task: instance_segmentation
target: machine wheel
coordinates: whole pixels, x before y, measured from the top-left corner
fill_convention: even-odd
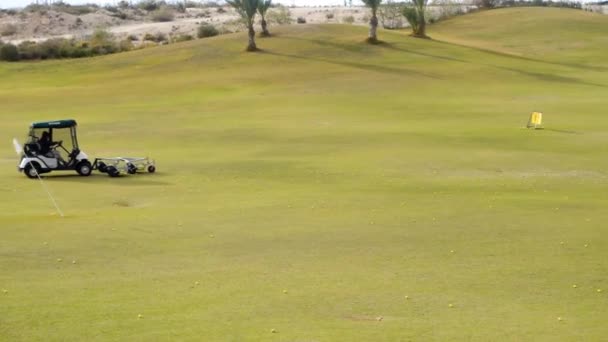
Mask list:
[[[137,166],[131,163],[127,164],[127,172],[130,174],[136,174],[137,172]]]
[[[97,167],[98,170],[103,173],[107,173],[108,169],[108,166],[103,162],[98,162]]]
[[[150,173],[154,173],[156,170],[155,166],[154,165],[150,165],[147,167],[147,171]]]
[[[116,167],[111,165],[109,166],[107,166],[107,172],[110,177],[117,177],[121,174],[120,173]]]
[[[86,161],[81,161],[81,162],[77,164],[76,169],[77,173],[82,176],[88,176],[91,174],[92,170],[91,163],[85,160]]]
[[[34,163],[29,163],[25,166],[24,171],[25,174],[28,178],[33,179],[38,178],[39,172],[39,167]]]

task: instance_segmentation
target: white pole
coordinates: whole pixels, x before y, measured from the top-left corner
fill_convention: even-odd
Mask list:
[[[47,187],[40,176],[38,172],[36,172],[36,174],[41,183],[42,186],[48,195],[55,208],[62,218],[64,215],[62,211],[58,205],[56,201]],[[32,165],[31,160],[29,163],[31,167],[35,169],[34,165]]]

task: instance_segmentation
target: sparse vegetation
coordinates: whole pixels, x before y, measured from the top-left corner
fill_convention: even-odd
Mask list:
[[[234,31],[235,32],[240,32],[247,29],[247,24],[246,20],[240,17],[238,18],[237,18],[225,21],[223,27],[231,27]]]
[[[6,24],[1,26],[0,27],[0,37],[4,37],[9,36],[16,34],[18,29],[16,25],[14,24]]]
[[[216,36],[220,34],[216,27],[208,23],[204,23],[199,26],[197,33],[197,37],[200,38],[204,38]]]
[[[98,9],[100,7],[94,4],[78,5],[72,5],[61,1],[57,1],[52,3],[48,8],[58,12],[62,12],[74,15],[82,15],[90,13]]]
[[[403,15],[408,21],[411,27],[412,31],[412,36],[420,38],[427,38],[426,31],[427,18],[426,13],[428,0],[413,0],[412,4],[406,6],[403,10]]]
[[[396,2],[393,0],[387,0],[384,4],[379,7],[378,11],[378,15],[380,23],[384,29],[400,29],[404,27],[404,18],[403,14],[404,4]]]
[[[120,52],[129,51],[134,49],[133,41],[132,40],[127,38],[127,39],[122,40],[118,43],[118,47]]]
[[[155,33],[157,34],[146,33],[143,38],[143,41],[148,41],[157,43],[161,43],[168,42],[168,39],[166,35],[160,32]]]
[[[90,47],[92,52],[96,55],[100,55],[112,53],[117,52],[118,48],[113,36],[111,33],[103,29],[95,30],[88,43]]]
[[[3,45],[8,47],[5,52],[0,58],[0,60],[16,61],[21,60],[26,60],[70,58],[79,58],[132,50],[133,46],[129,40],[122,41],[116,44],[110,35],[102,30],[96,32],[90,39],[81,41],[74,39],[55,38],[40,42],[25,41],[16,46],[11,44]]]
[[[13,16],[17,14],[18,14],[19,11],[15,9],[0,9],[0,13],[4,13],[9,16]]]
[[[279,5],[269,10],[267,16],[268,22],[275,25],[287,25],[293,23],[293,20],[290,9],[283,5]]]
[[[457,2],[453,0],[434,0],[432,3],[437,12],[434,18],[435,21],[439,20],[446,19],[459,15],[466,14],[465,9],[462,3]]]
[[[494,8],[500,4],[500,0],[475,0],[474,3],[480,8],[488,8],[486,9]]]
[[[564,8],[579,9],[583,9],[582,3],[577,1],[558,1],[546,0],[548,1],[540,0],[523,1],[519,0],[478,0],[478,6],[485,8],[491,8],[514,7],[549,7]]]
[[[0,44],[0,60],[9,61],[18,61],[19,59],[19,52],[16,46],[12,44]]]
[[[174,11],[174,10],[167,6],[163,6],[153,11],[150,15],[152,20],[156,22],[166,22],[173,21],[175,16]]]
[[[131,8],[131,4],[128,1],[122,0],[118,2],[117,5],[120,9],[127,9]]]
[[[143,0],[136,4],[136,7],[149,12],[155,11],[160,9],[162,7],[167,5],[164,1],[150,0]]]
[[[174,37],[173,36],[172,42],[179,42],[190,41],[194,39],[195,38],[191,35],[187,34],[181,34]]]
[[[43,14],[50,10],[61,12],[73,15],[82,15],[86,14],[91,13],[99,9],[99,6],[95,4],[73,5],[66,3],[62,1],[57,1],[47,4],[43,4],[33,3],[25,7],[23,11],[30,12],[34,12]]]
[[[119,10],[118,12],[112,13],[112,16],[119,19],[124,20],[125,20],[129,19],[129,15],[126,13]]]
[[[346,16],[342,18],[342,22],[346,24],[352,24],[356,21],[355,20],[354,16],[350,15],[348,16]]]

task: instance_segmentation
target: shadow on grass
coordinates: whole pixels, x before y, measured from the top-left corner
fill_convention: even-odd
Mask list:
[[[376,45],[382,47],[392,50],[421,56],[444,60],[464,63],[469,64],[474,64],[470,61],[469,61],[452,57],[421,52],[396,46],[395,44],[386,42],[381,43]]]
[[[330,47],[349,52],[360,52],[365,49],[376,46],[395,51],[436,59],[455,62],[480,65],[502,70],[516,73],[545,82],[582,85],[605,88],[608,86],[602,84],[585,81],[577,78],[524,70],[516,68],[484,63],[477,61],[471,61],[448,56],[418,51],[397,46],[396,44],[380,41],[375,44],[371,44],[363,42],[359,45],[343,43],[337,43],[333,41],[328,41],[320,39],[310,39],[298,37],[285,36],[285,38],[309,42],[324,47]],[[339,61],[316,57],[282,54],[277,52],[263,51],[265,53],[278,56],[323,62],[351,67],[363,70],[395,74],[408,74],[422,76],[435,79],[441,79],[438,76],[409,69],[397,68],[383,65],[369,64],[355,62]],[[556,63],[525,57],[518,56],[499,52],[441,41],[433,40],[436,43],[470,49],[506,58],[529,62],[545,64],[564,67],[573,67],[591,70],[608,70],[607,68],[587,66],[583,66],[574,64]]]
[[[567,130],[563,130],[547,128],[543,128],[543,130],[548,131],[559,133],[570,134],[582,135],[584,133],[580,132],[573,131]]]
[[[608,71],[608,67],[594,66],[580,64],[574,63],[564,63],[547,61],[528,57],[520,56],[515,55],[482,48],[465,45],[444,41],[433,40],[436,42],[441,44],[474,50],[502,57],[505,57],[513,59],[517,59],[522,61],[533,62],[557,66],[573,68],[586,70],[591,71]]]
[[[569,77],[530,71],[514,68],[480,62],[473,62],[462,59],[439,55],[421,52],[395,46],[394,44],[386,43],[387,44],[379,45],[389,49],[432,58],[469,64],[474,64],[481,65],[498,69],[521,74],[541,81],[559,83],[575,84],[599,87],[606,88],[606,85],[591,82],[587,82],[573,77]],[[455,44],[434,40],[437,43],[472,49],[480,52],[494,55],[505,58],[521,60],[522,61],[560,66],[564,67],[573,67],[572,65],[566,64],[549,62],[525,57],[517,56],[485,49],[481,49],[468,46]]]
[[[437,76],[430,74],[403,68],[397,68],[375,64],[369,64],[356,62],[340,61],[315,57],[295,55],[268,51],[264,51],[262,52],[270,55],[295,59],[310,61],[320,62],[342,66],[354,68],[362,70],[389,74],[394,75],[399,75],[418,76],[435,79],[440,79]]]
[[[439,55],[421,52],[395,46],[396,45],[388,43],[381,46],[397,51],[438,59],[463,63],[480,65],[521,74],[528,77],[534,78],[540,81],[557,83],[576,84],[583,85],[606,88],[607,86],[599,83],[587,82],[577,78],[537,72],[502,66],[498,65],[479,62],[473,62],[462,59]],[[494,55],[505,58],[521,60],[522,61],[566,67],[573,67],[572,65],[559,63],[554,63],[530,58],[512,55],[484,49],[480,49],[467,46],[443,42],[434,40],[439,43],[451,45],[463,48],[473,49],[480,52]]]
[[[584,81],[580,79],[572,77],[562,76],[551,74],[542,73],[501,66],[487,65],[500,69],[521,74],[530,77],[535,78],[538,80],[548,82],[568,84],[574,84],[605,88],[608,86],[602,84]]]
[[[165,175],[166,174],[157,172],[153,174],[144,173],[133,175],[128,175],[122,174],[118,177],[111,177],[106,174],[98,173],[94,173],[87,177],[84,177],[77,174],[55,174],[51,175],[45,174],[41,175],[43,180],[49,182],[85,183],[90,184],[99,184],[106,185],[109,183],[132,186],[146,186],[150,185],[159,186],[165,186],[173,184],[152,178]]]
[[[312,43],[318,45],[322,47],[329,47],[339,49],[344,51],[353,52],[362,52],[367,46],[380,45],[378,44],[364,44],[358,45],[360,44],[339,43],[329,39],[328,40],[318,39],[314,39],[306,38],[291,36],[285,36],[284,38],[306,42]]]

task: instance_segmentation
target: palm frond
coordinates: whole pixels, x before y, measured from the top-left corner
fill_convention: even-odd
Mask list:
[[[251,22],[254,17],[257,11],[258,5],[261,0],[227,0],[226,2],[231,6],[236,9],[239,14],[244,18]]]
[[[371,8],[374,13],[375,13],[382,2],[382,0],[362,0],[362,1],[365,5],[366,6]]]
[[[257,8],[260,15],[265,16],[266,13],[271,6],[272,4],[272,0],[258,0],[258,6]]]

